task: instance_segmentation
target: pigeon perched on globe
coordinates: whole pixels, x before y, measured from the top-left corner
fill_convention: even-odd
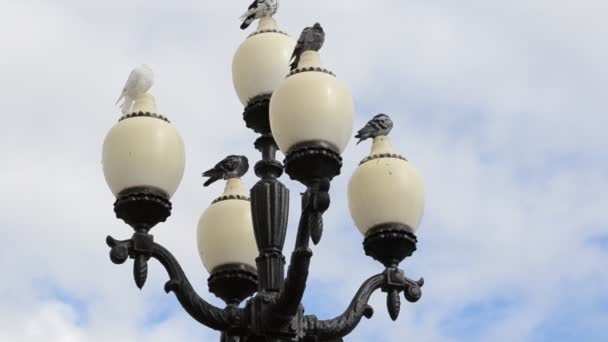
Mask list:
[[[375,116],[361,129],[358,132],[355,137],[360,140],[356,143],[358,144],[367,139],[371,138],[375,138],[379,136],[387,136],[391,131],[393,127],[393,122],[389,116],[381,113]]]
[[[247,28],[256,20],[265,17],[269,17],[273,16],[277,12],[279,5],[279,0],[254,0],[247,10],[240,18],[243,22],[240,27],[243,30]]]
[[[135,99],[149,90],[152,86],[154,82],[154,74],[151,68],[147,64],[143,64],[138,66],[132,70],[125,85],[119,98],[116,103],[117,105],[122,99],[123,101],[121,108],[123,114],[129,114],[132,109]]]
[[[295,70],[298,66],[300,60],[300,56],[306,51],[314,51],[318,52],[322,47],[324,43],[325,37],[325,33],[322,27],[319,23],[315,23],[312,27],[306,27],[302,32],[297,42],[292,55],[290,59],[291,63],[290,66],[291,70]]]
[[[244,156],[230,155],[221,161],[213,168],[204,172],[202,177],[210,177],[204,184],[205,188],[218,180],[222,179],[227,180],[233,178],[239,178],[246,174],[248,170],[249,166],[248,159]]]

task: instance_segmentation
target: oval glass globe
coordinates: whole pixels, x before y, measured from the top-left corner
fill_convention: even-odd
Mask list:
[[[197,234],[198,248],[201,259],[207,270],[211,273],[217,266],[236,263],[245,264],[256,268],[255,260],[258,254],[253,228],[250,202],[247,200],[229,199],[216,202],[206,209],[199,220]],[[226,187],[240,187],[240,184],[234,185],[230,184]]]
[[[103,143],[102,164],[104,174],[106,181],[114,195],[128,188],[144,186],[157,188],[163,191],[170,197],[174,194],[178,187],[183,175],[185,164],[185,156],[183,140],[175,128],[167,122],[157,118],[140,116],[123,119],[110,130]]]
[[[276,32],[264,32],[252,36],[246,39],[239,47],[234,56],[232,66],[232,72],[233,82],[238,98],[245,107],[250,100],[256,96],[266,94],[271,94],[283,80],[289,72],[289,62],[295,46],[295,41],[290,37],[284,34]],[[272,24],[268,24],[268,27],[272,28]]]
[[[354,222],[364,236],[370,229],[380,224],[399,223],[410,227],[414,234],[419,224],[423,214],[424,202],[424,188],[422,179],[416,169],[407,161],[395,158],[379,158],[365,162],[358,167],[351,178],[348,187],[349,208]]]
[[[344,151],[352,135],[354,122],[354,106],[351,94],[345,85],[334,76],[323,72],[313,71],[308,71],[295,74],[285,79],[275,91],[270,102],[270,120],[272,133],[279,147],[284,154],[288,153],[291,148],[297,144],[314,141],[321,141],[329,143],[335,147],[340,154]]]

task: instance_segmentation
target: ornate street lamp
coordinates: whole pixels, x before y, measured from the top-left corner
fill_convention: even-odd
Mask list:
[[[386,116],[376,116],[357,137],[374,139],[370,155],[363,160],[352,176],[348,189],[349,207],[355,224],[365,237],[363,244],[366,254],[383,263],[385,270],[365,281],[344,313],[333,319],[321,320],[312,315],[305,315],[302,303],[312,252],[308,242],[319,243],[323,229],[322,215],[330,205],[329,191],[331,180],[341,172],[343,153],[353,132],[353,100],[346,86],[329,70],[323,67],[317,51],[307,50],[300,55],[299,63],[290,71],[289,61],[296,44],[288,35],[280,31],[271,16],[260,19],[257,31],[248,37],[237,50],[233,63],[233,79],[237,95],[245,107],[243,116],[247,126],[261,135],[254,144],[263,156],[253,167],[260,180],[247,192],[240,178],[248,166],[246,159],[232,155],[204,175],[227,179],[225,190],[201,216],[198,227],[198,246],[203,263],[209,272],[208,288],[227,304],[223,309],[211,305],[195,292],[178,262],[171,253],[153,239],[149,229],[171,216],[171,198],[182,178],[185,158],[182,139],[166,117],[158,113],[153,97],[145,92],[149,86],[134,97],[132,108],[123,105],[125,113],[107,135],[103,148],[103,168],[107,183],[116,197],[114,212],[135,230],[131,239],[120,241],[107,237],[111,260],[118,264],[134,258],[134,279],[139,288],[144,286],[147,276],[147,261],[154,257],[166,268],[170,279],[165,286],[166,292],[174,292],[184,309],[197,321],[208,327],[222,332],[222,341],[336,341],[352,332],[364,316],[370,319],[374,310],[367,304],[372,293],[379,289],[387,293],[387,308],[392,319],[396,320],[399,313],[401,291],[409,302],[416,302],[421,296],[422,279],[415,281],[406,278],[398,264],[417,249],[415,232],[423,212],[423,185],[419,174],[406,159],[393,151],[388,135],[393,122]],[[286,275],[283,251],[288,221],[289,191],[279,179],[283,172],[305,186],[295,246]],[[274,157],[279,149],[285,154],[284,165]]]

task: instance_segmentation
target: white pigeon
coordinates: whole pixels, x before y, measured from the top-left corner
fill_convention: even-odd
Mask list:
[[[125,85],[119,98],[116,103],[117,105],[122,99],[123,101],[121,108],[123,114],[128,114],[132,109],[135,99],[139,96],[147,92],[152,86],[154,82],[154,74],[152,69],[147,64],[143,64],[138,66],[132,70]]]
[[[244,30],[245,29],[250,26],[252,22],[256,20],[266,16],[270,16],[274,15],[277,11],[279,6],[279,0],[254,0],[247,10],[239,19],[244,20],[240,28]]]

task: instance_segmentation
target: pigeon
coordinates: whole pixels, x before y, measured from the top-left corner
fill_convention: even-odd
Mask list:
[[[385,114],[378,114],[373,118],[360,130],[358,132],[355,137],[356,138],[361,139],[356,143],[358,144],[365,140],[370,138],[374,138],[380,136],[384,136],[388,135],[391,131],[393,127],[393,122],[389,116]]]
[[[254,0],[247,10],[239,19],[244,20],[240,27],[243,30],[247,28],[257,19],[267,16],[273,16],[277,12],[279,5],[279,0]]]
[[[154,74],[152,70],[148,65],[142,64],[131,71],[131,72],[119,98],[116,103],[117,105],[122,99],[123,101],[121,108],[123,114],[127,114],[131,111],[134,102],[137,97],[147,92],[152,86],[154,82]]]
[[[203,177],[211,177],[204,184],[205,188],[216,181],[220,179],[240,178],[248,172],[249,165],[247,157],[244,156],[230,155],[217,164],[216,163],[215,167],[203,173]]]
[[[323,45],[325,39],[325,35],[324,31],[322,27],[319,23],[315,23],[312,27],[306,27],[302,32],[297,42],[290,60],[291,62],[290,66],[292,70],[296,69],[298,65],[300,58],[301,54],[306,51],[319,51]]]

